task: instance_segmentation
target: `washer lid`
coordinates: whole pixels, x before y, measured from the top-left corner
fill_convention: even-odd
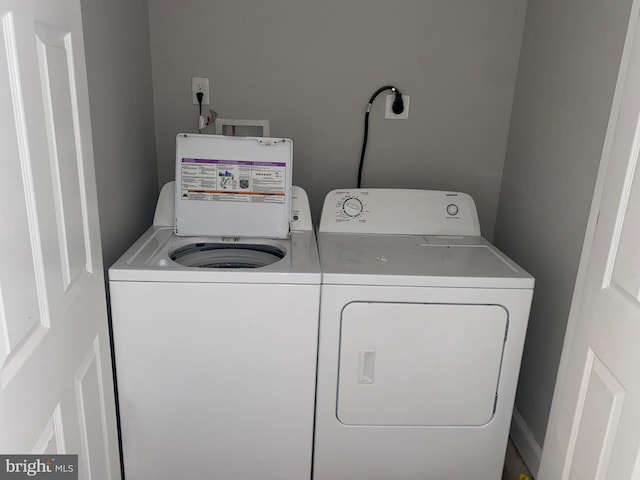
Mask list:
[[[375,235],[327,233],[320,232],[318,238],[319,251],[324,284],[356,285],[423,286],[495,288],[533,288],[534,280],[529,274],[483,238],[478,236]]]
[[[289,224],[291,212],[292,170],[292,141],[288,139],[256,137],[236,137],[190,134],[179,134],[176,139],[175,234],[182,236],[195,236],[199,235],[240,237],[285,238],[289,237]]]

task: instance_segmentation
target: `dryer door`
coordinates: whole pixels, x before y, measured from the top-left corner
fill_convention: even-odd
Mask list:
[[[342,423],[350,425],[441,426],[482,426],[493,418],[502,357],[508,325],[508,312],[501,306],[495,305],[352,302],[345,307],[342,314],[337,416]]]

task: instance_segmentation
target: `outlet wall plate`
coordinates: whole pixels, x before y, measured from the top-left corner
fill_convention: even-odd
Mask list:
[[[395,99],[395,94],[386,94],[385,115],[385,119],[408,119],[409,117],[410,95],[402,94],[404,105],[404,110],[402,114],[397,115],[393,113],[392,106]]]
[[[209,84],[209,78],[205,77],[192,77],[192,102],[194,105],[198,105],[198,102],[196,94],[198,92],[203,92],[203,98],[202,105],[210,105]]]

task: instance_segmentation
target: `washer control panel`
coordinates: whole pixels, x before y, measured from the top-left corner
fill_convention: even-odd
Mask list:
[[[352,218],[360,216],[362,214],[364,207],[362,202],[359,198],[355,197],[349,197],[343,201],[342,205],[342,209],[345,215]]]
[[[290,228],[293,231],[309,231],[313,230],[309,202],[306,191],[300,187],[293,185],[292,188],[292,194]]]
[[[444,235],[480,235],[479,221],[474,201],[468,194],[456,192],[402,189],[352,189],[348,190],[334,190],[326,196],[320,223],[319,232]]]

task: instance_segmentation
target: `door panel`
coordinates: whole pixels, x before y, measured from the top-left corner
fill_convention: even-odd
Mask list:
[[[71,75],[73,62],[71,32],[58,29],[48,25],[36,24],[36,38],[41,85],[44,102],[45,117],[56,217],[64,288],[65,290],[87,270],[87,247],[84,234],[87,224],[83,208],[86,203],[81,185],[80,167],[82,160],[76,147],[76,139],[80,140],[79,126],[77,122],[78,115],[72,99],[78,95]]]
[[[9,206],[0,210],[3,233],[0,237],[0,430],[0,453],[79,453],[80,478],[120,478],[113,389],[99,229],[80,10],[78,0],[0,0],[0,146],[3,173],[0,177],[0,201]]]
[[[619,291],[624,292],[637,303],[640,293],[640,257],[637,253],[640,242],[640,228],[638,224],[640,220],[640,188],[637,172],[637,154],[631,157],[628,170],[623,183],[619,209],[615,223],[608,264],[606,268],[604,288],[611,286]],[[635,141],[635,149],[640,148],[640,128]]]
[[[38,239],[30,236],[30,229],[36,228],[37,220],[35,211],[33,186],[30,182],[30,162],[20,150],[20,143],[24,143],[24,130],[20,128],[20,119],[13,115],[17,79],[15,22],[13,13],[5,13],[0,24],[0,110],[0,131],[5,132],[0,137],[0,149],[5,157],[14,161],[3,161],[3,171],[0,177],[0,203],[11,208],[0,208],[0,223],[8,226],[0,237],[0,288],[0,329],[2,333],[0,345],[0,364],[5,366],[0,372],[0,384],[5,385],[15,369],[11,366],[20,363],[20,350],[24,351],[45,332],[48,325],[47,310],[42,272],[42,254]]]
[[[570,445],[571,451],[569,455],[572,459],[569,475],[569,479],[602,478],[602,474],[609,462],[610,456],[618,426],[625,395],[625,390],[612,373],[595,354],[592,350],[588,350],[582,384],[579,396],[573,428],[575,435]],[[599,455],[592,454],[599,451]]]
[[[89,460],[86,465],[88,478],[111,478],[109,459],[109,447],[105,434],[107,430],[107,412],[104,392],[100,354],[101,350],[98,337],[96,337],[75,375],[74,379],[80,424],[83,454]]]
[[[341,323],[340,356],[337,417],[344,424],[357,425],[474,426],[484,425],[492,419],[497,399],[496,395],[508,323],[507,311],[503,307],[495,305],[474,305],[354,302],[343,308]]]

